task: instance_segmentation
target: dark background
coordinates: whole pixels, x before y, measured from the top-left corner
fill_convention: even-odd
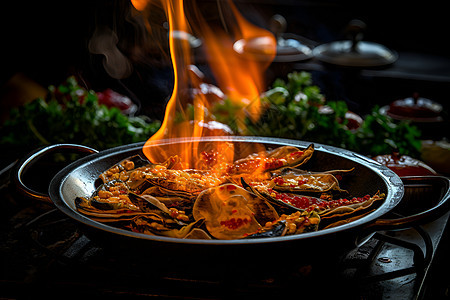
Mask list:
[[[132,15],[129,1],[70,1],[66,2],[38,1],[27,3],[13,1],[3,4],[1,15],[2,47],[0,85],[4,84],[17,72],[23,73],[46,88],[49,84],[58,84],[70,75],[76,74],[88,88],[99,90],[109,87],[128,95],[134,100],[143,103],[143,112],[159,119],[165,102],[171,91],[172,76],[170,65],[159,48],[144,40],[145,33],[138,17]],[[346,100],[354,110],[364,113],[372,104],[385,104],[398,98],[408,97],[414,92],[444,104],[448,103],[446,86],[450,81],[450,47],[447,38],[448,23],[443,3],[436,0],[426,1],[322,1],[266,0],[259,1],[241,0],[235,2],[247,18],[258,25],[267,28],[271,16],[277,13],[284,16],[288,23],[287,32],[303,36],[319,44],[347,38],[345,28],[349,21],[356,18],[367,24],[364,40],[380,43],[399,53],[399,62],[382,70],[355,70],[330,69],[313,60],[305,64],[287,64],[271,73],[268,83],[275,77],[282,76],[292,69],[303,69],[313,72],[315,80],[329,100]],[[113,79],[104,71],[102,64],[103,56],[88,53],[88,41],[98,26],[107,26],[115,30],[119,38],[118,48],[132,61],[134,71],[129,77],[121,80]],[[206,7],[217,5],[215,0],[202,0],[197,3]],[[154,18],[163,33],[162,20]],[[145,106],[154,107],[146,111]]]

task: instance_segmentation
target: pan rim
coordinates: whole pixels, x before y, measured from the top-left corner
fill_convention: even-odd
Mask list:
[[[127,237],[158,242],[195,245],[245,245],[277,243],[333,235],[340,232],[347,231],[369,224],[393,209],[400,201],[404,193],[404,186],[398,175],[388,168],[360,154],[344,149],[317,143],[313,143],[316,150],[338,155],[364,166],[375,172],[384,182],[387,188],[386,199],[376,210],[357,220],[331,228],[323,229],[319,231],[287,236],[255,239],[217,240],[184,239],[169,237],[148,235],[143,233],[138,233],[110,226],[93,220],[72,209],[65,200],[62,189],[68,178],[76,169],[89,167],[95,161],[113,156],[123,152],[141,151],[144,142],[125,145],[101,151],[82,158],[70,164],[57,173],[50,183],[49,188],[49,195],[56,207],[68,216],[92,228]],[[156,146],[174,143],[181,143],[201,141],[208,142],[228,140],[235,142],[256,142],[271,145],[287,145],[305,147],[313,142],[279,138],[247,136],[212,136],[200,138],[186,138],[166,139],[155,142],[150,146]],[[67,199],[67,201],[74,201],[74,199]]]

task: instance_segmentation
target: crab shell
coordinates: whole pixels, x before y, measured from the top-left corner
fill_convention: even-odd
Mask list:
[[[116,209],[99,209],[91,205],[90,199],[82,197],[77,197],[75,200],[75,204],[78,211],[84,215],[96,221],[104,223],[117,223],[131,220],[137,216],[147,214],[141,211],[131,210],[126,208]]]
[[[249,234],[256,232],[267,222],[278,219],[278,214],[272,206],[262,199],[240,187],[234,184],[224,184],[218,187],[207,189],[200,194],[194,204],[193,211],[194,220],[198,220],[204,218],[206,227],[209,233],[214,237],[220,239],[235,239],[242,238]]]
[[[385,198],[385,194],[381,193],[377,193],[371,197],[367,200],[362,202],[338,207],[331,209],[326,210],[320,213],[322,221],[320,228],[323,229],[331,228],[337,226],[351,222],[360,218],[370,213],[375,210],[377,205]]]
[[[297,211],[303,211],[311,205],[315,204],[324,201],[315,197],[295,195],[290,193],[282,193],[275,191],[271,192],[266,185],[260,185],[250,184],[246,182],[244,178],[241,178],[241,182],[243,187],[252,193],[265,200],[275,207],[280,213],[287,214],[293,213]],[[304,198],[308,198],[307,205],[304,207],[299,207],[287,201],[284,201],[278,198],[273,194],[277,194],[295,197],[296,196]]]
[[[253,234],[248,236],[247,238],[251,238],[272,237],[290,235],[316,231],[318,230],[320,221],[321,219],[318,213],[314,211],[297,211],[289,215],[282,215],[277,221],[273,222],[269,222],[262,228],[257,232]]]
[[[153,235],[158,235],[170,237],[183,238],[188,238],[194,232],[198,234],[197,230],[201,230],[197,227],[199,227],[203,224],[204,220],[200,219],[194,222],[180,226],[175,223],[169,224],[166,219],[157,214],[151,214],[147,215],[136,216],[133,220],[132,218],[130,226],[133,231]],[[209,238],[206,235],[204,238],[205,239]]]
[[[303,212],[313,210],[317,212],[321,219],[320,228],[329,228],[350,222],[362,217],[373,211],[378,203],[384,199],[385,195],[381,193],[377,193],[371,197],[367,195],[366,198],[354,198],[350,200],[327,200],[305,195],[283,192],[267,189],[266,186],[259,186],[249,184],[242,178],[242,185],[246,189],[265,200],[275,207],[280,213],[291,214],[297,211]],[[297,206],[286,199],[290,199],[295,200],[297,197],[301,203],[301,207]],[[327,207],[320,204],[331,204]]]
[[[271,179],[268,183],[268,187],[272,188],[279,191],[293,192],[296,193],[302,192],[315,193],[321,193],[328,192],[332,191],[342,193],[347,193],[346,191],[341,189],[339,185],[339,182],[335,176],[331,174],[323,173],[316,173],[314,174],[305,174],[299,175],[293,174],[289,174],[277,176]]]
[[[293,168],[304,164],[312,157],[314,150],[314,145],[310,144],[306,149],[302,150],[296,147],[290,146],[282,146],[270,151],[265,151],[256,153],[235,161],[229,171],[229,175],[245,174],[260,173],[277,170],[280,170],[284,168]]]
[[[137,189],[145,181],[147,177],[159,170],[172,169],[176,167],[180,162],[180,158],[176,156],[169,157],[165,162],[156,164],[152,163],[146,159],[142,158],[140,155],[136,155],[121,161],[102,173],[99,177],[103,183],[118,179],[126,182],[130,189],[133,190]]]

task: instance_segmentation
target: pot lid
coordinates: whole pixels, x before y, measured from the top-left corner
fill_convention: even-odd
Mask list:
[[[312,47],[306,43],[301,41],[301,38],[292,34],[282,34],[277,40],[277,53],[274,59],[275,62],[280,62],[301,61],[309,59],[313,57]]]
[[[382,45],[376,43],[364,41],[360,41],[356,43],[350,40],[342,40],[320,45],[314,49],[313,54],[315,57],[323,62],[341,66],[360,67],[372,67],[389,65],[395,62],[398,57],[397,53],[389,49]]]
[[[335,65],[353,67],[376,67],[388,65],[393,63],[398,59],[398,54],[382,45],[374,42],[362,41],[364,31],[366,27],[365,23],[359,20],[352,20],[348,25],[346,30],[351,39],[347,40],[342,40],[320,45],[314,49],[313,54],[315,57],[323,62]]]
[[[313,50],[313,42],[303,37],[290,33],[285,33],[287,25],[287,20],[282,16],[276,13],[270,20],[270,30],[276,38],[277,42],[277,51],[276,55],[274,59],[275,62],[286,62],[301,61],[309,59],[313,57],[312,48]]]

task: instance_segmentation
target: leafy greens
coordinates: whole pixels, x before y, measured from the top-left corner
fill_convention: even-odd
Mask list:
[[[66,82],[56,87],[51,85],[46,99],[38,98],[23,106],[12,110],[9,118],[0,129],[0,145],[25,147],[25,148],[42,146],[57,143],[78,143],[101,150],[116,146],[148,140],[156,132],[160,125],[160,121],[153,121],[141,116],[136,117],[126,116],[116,107],[109,108],[98,103],[98,96],[94,91],[83,89],[78,83],[74,77],[69,77]]]
[[[348,108],[344,101],[326,101],[319,88],[312,84],[311,74],[307,72],[294,72],[287,75],[287,81],[278,78],[271,88],[262,95],[261,99],[263,110],[262,116],[254,123],[248,117],[243,120],[236,120],[236,114],[230,113],[239,109],[230,99],[218,103],[211,109],[213,118],[230,126],[234,131],[244,135],[251,135],[297,139],[336,146],[367,155],[374,155],[389,154],[397,150],[400,154],[418,157],[420,150],[420,130],[406,122],[395,122],[389,117],[380,113],[377,105],[372,110],[364,119],[360,128],[349,130],[346,115]],[[331,108],[327,114],[320,110],[325,105]],[[246,125],[245,130],[235,125],[243,121]]]

